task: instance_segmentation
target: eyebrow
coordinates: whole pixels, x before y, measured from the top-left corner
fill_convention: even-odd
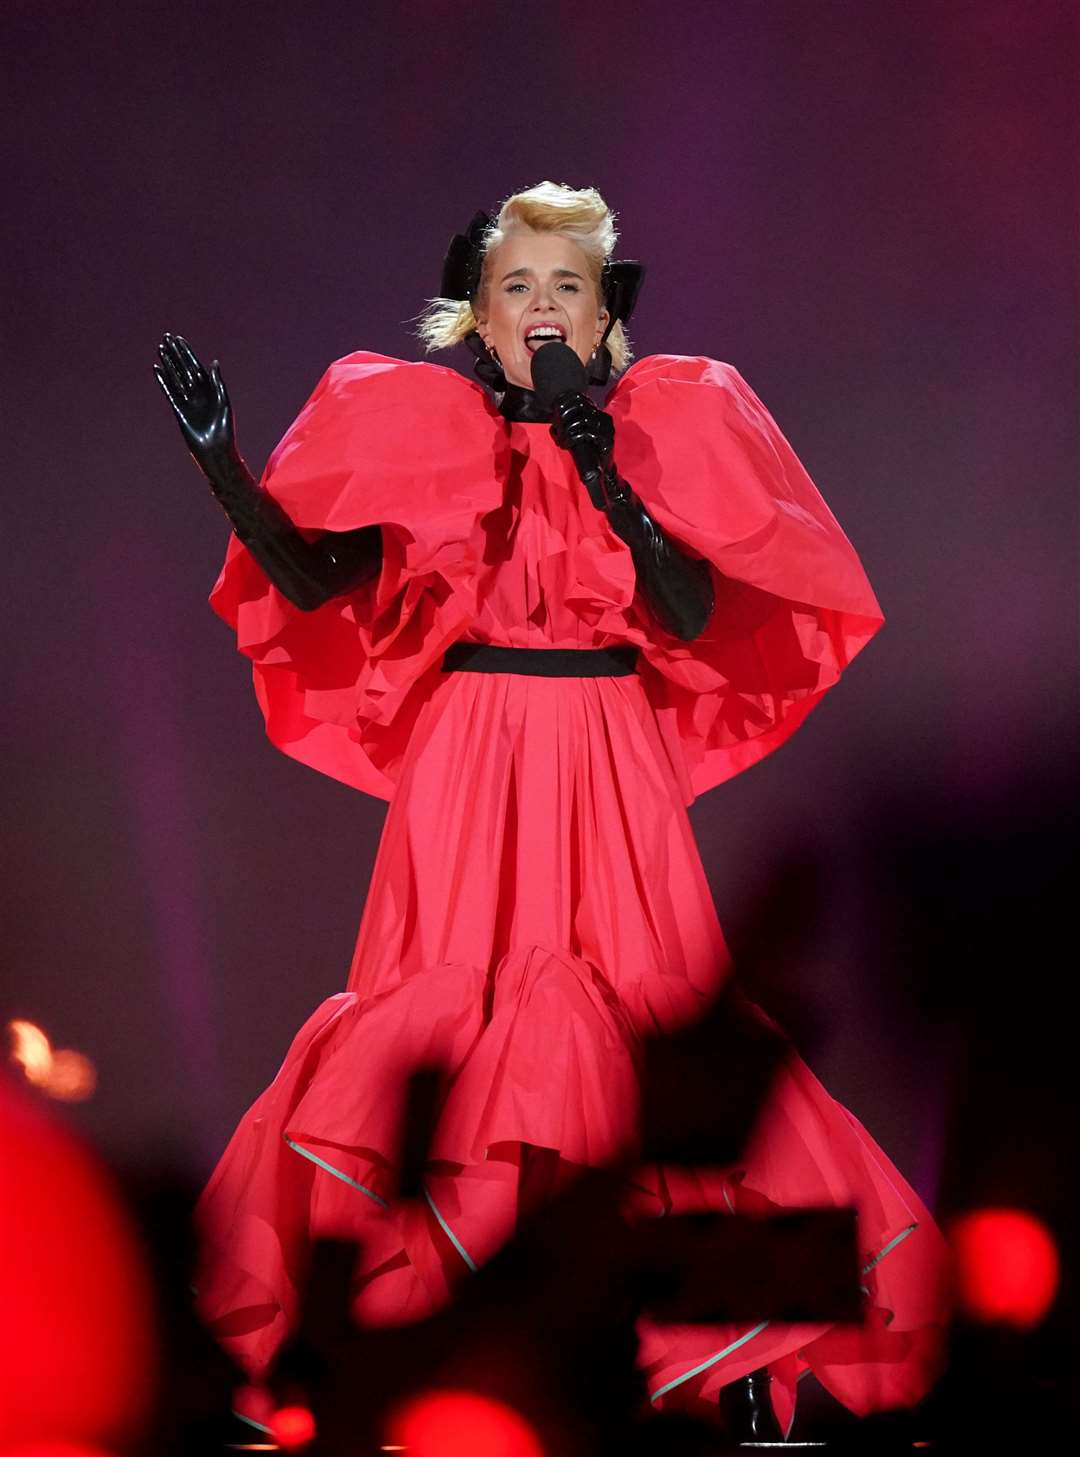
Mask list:
[[[531,275],[535,276],[535,270],[528,267],[520,267],[505,274],[500,281],[505,281],[509,278],[526,275]],[[584,281],[583,277],[572,270],[562,269],[554,269],[553,274],[557,277],[566,277],[578,279]]]

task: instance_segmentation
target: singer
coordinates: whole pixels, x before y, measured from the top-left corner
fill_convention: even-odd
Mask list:
[[[156,372],[192,453],[235,528],[211,601],[249,659],[269,738],[286,754],[390,804],[345,991],[313,1010],[271,1084],[242,1119],[201,1200],[199,1304],[221,1338],[257,1380],[294,1322],[303,1251],[311,1236],[351,1234],[363,1241],[355,1311],[368,1324],[397,1323],[431,1312],[512,1233],[516,1220],[575,1175],[633,1145],[640,1038],[698,1017],[730,972],[728,956],[685,807],[786,742],[883,621],[857,556],[766,408],[732,365],[701,357],[651,356],[631,365],[627,329],[644,269],[613,259],[615,219],[598,192],[545,183],[516,194],[453,240],[419,331],[429,350],[466,343],[482,386],[448,368],[358,352],[332,363],[255,483],[237,448],[228,396],[217,363],[208,372],[180,336],[165,335]],[[855,1413],[917,1402],[936,1374],[944,1312],[937,1282],[944,1244],[923,1204],[867,1133],[792,1053],[742,1165],[707,1177],[655,1165],[640,1172],[634,1196],[645,1213],[855,1204],[869,1315],[866,1327],[670,1327],[641,1321],[641,1362],[656,1407],[710,1400],[735,1382],[790,1429],[797,1378],[808,1369]],[[421,1212],[394,1204],[395,1097],[404,1071],[437,1058],[451,1071]],[[619,376],[600,410],[585,392]]]

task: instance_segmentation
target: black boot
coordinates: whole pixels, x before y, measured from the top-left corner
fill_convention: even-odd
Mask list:
[[[726,1419],[731,1439],[737,1442],[781,1442],[784,1438],[772,1406],[769,1389],[771,1381],[767,1368],[761,1368],[723,1387],[720,1393],[720,1405]]]

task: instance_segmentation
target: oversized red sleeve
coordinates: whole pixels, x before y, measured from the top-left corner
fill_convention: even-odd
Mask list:
[[[285,753],[353,787],[388,800],[415,719],[435,680],[443,651],[472,619],[484,541],[479,518],[500,503],[506,433],[482,389],[450,369],[357,352],[331,365],[268,462],[261,482],[301,529],[342,531],[371,524],[382,527],[383,563],[377,578],[311,612],[301,612],[279,593],[234,535],[210,599],[213,609],[236,631],[238,649],[252,660],[254,686],[270,740]]]
[[[717,608],[703,636],[688,644],[669,636],[651,619],[641,640],[652,700],[671,751],[685,763],[692,798],[759,761],[789,737],[883,623],[883,616],[857,555],[766,407],[732,365],[702,357],[652,356],[631,367],[606,402],[616,424],[616,465],[663,528],[714,568]]]

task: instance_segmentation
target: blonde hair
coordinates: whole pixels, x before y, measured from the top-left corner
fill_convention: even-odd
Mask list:
[[[600,284],[603,265],[611,257],[617,237],[615,215],[595,188],[575,189],[548,181],[512,195],[502,203],[495,222],[482,239],[482,269],[477,301],[483,305],[489,285],[488,260],[496,248],[512,233],[523,230],[562,234],[578,244],[585,253],[596,292],[603,304]],[[477,328],[477,318],[470,300],[432,298],[419,317],[416,332],[423,341],[427,352],[456,345]],[[631,344],[621,321],[614,323],[605,343],[611,354],[613,373],[624,370],[632,358]]]

